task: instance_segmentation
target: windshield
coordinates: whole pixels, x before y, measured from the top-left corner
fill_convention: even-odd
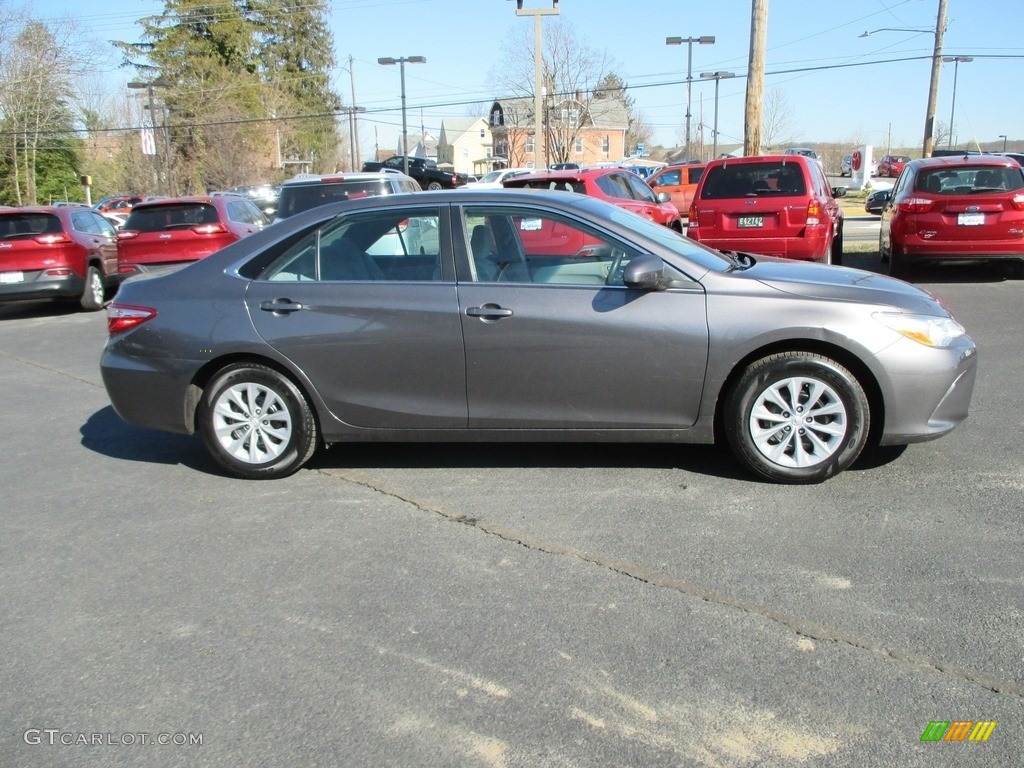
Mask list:
[[[638,235],[656,241],[678,255],[707,269],[719,272],[725,272],[735,267],[736,261],[679,233],[672,229],[626,210],[609,204],[611,211],[609,215],[612,220],[630,228]]]

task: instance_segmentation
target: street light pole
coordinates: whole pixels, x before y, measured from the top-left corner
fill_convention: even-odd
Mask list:
[[[378,58],[378,64],[383,65],[393,65],[397,63],[400,67],[401,95],[402,127],[403,171],[407,176],[409,171],[408,160],[407,133],[407,113],[405,79],[404,68],[406,63],[425,63],[426,59],[422,56],[413,56],[409,57],[386,57]]]
[[[686,159],[691,160],[691,102],[692,66],[692,51],[693,43],[704,44],[715,44],[715,36],[705,36],[696,37],[666,37],[666,45],[680,45],[685,43],[688,47],[687,64],[686,93],[685,136],[685,145]]]
[[[958,70],[958,65],[962,62],[967,63],[973,61],[973,57],[967,56],[943,56],[942,61],[947,63],[954,62],[954,77],[952,93],[951,115],[949,129],[948,149],[953,149],[953,144],[956,94],[957,90]]]
[[[1003,144],[1002,151],[1004,152],[1006,151],[1007,139],[1007,135],[1001,135],[997,136],[1003,140]]]
[[[910,32],[934,34],[934,42],[931,71],[927,104],[922,152],[923,157],[930,157],[933,149],[933,136],[936,106],[942,60],[943,39],[946,25],[946,14],[947,0],[938,0],[938,10],[935,29],[905,28],[882,28],[871,31],[866,31],[859,37],[867,37],[881,31]]]
[[[714,79],[715,83],[714,106],[713,129],[713,148],[712,159],[717,158],[718,130],[719,85],[721,79],[736,77],[733,72],[716,71],[711,73],[701,73],[701,79]]]
[[[554,6],[550,9],[523,9],[523,0],[517,0],[516,16],[532,16],[534,20],[534,54],[535,72],[534,101],[534,134],[535,138],[534,155],[534,166],[536,170],[547,167],[546,146],[544,140],[543,88],[542,75],[543,57],[542,16],[559,14],[558,0],[552,0]]]

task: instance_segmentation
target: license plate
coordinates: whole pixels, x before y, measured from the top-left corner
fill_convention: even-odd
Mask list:
[[[24,277],[23,272],[5,272],[0,274],[0,284],[19,283],[24,282]]]
[[[958,225],[963,226],[979,226],[984,225],[985,219],[985,215],[982,213],[960,213],[958,216]]]
[[[738,228],[758,228],[763,227],[764,219],[763,221],[763,216],[743,216],[738,218]]]

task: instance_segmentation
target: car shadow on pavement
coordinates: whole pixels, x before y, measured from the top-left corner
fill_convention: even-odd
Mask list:
[[[727,479],[757,481],[741,470],[728,451],[713,445],[655,444],[547,443],[351,443],[335,445],[331,449],[318,452],[306,466],[314,469],[431,468],[445,469],[542,468],[655,468],[674,469]]]
[[[82,446],[96,453],[115,459],[130,461],[161,464],[180,465],[209,474],[224,474],[206,453],[198,437],[158,431],[127,424],[117,415],[112,406],[108,405],[92,414],[80,429]]]
[[[60,317],[77,314],[82,311],[77,303],[48,301],[46,302],[17,302],[0,306],[0,321],[9,320],[19,320],[43,317]]]

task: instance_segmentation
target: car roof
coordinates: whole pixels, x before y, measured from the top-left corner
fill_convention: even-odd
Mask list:
[[[912,160],[906,165],[914,170],[932,168],[953,168],[966,166],[1011,167],[1016,161],[1012,158],[1000,155],[972,154],[968,155],[931,157]]]
[[[777,154],[775,155],[760,155],[737,157],[717,158],[710,161],[707,166],[716,165],[750,164],[757,163],[772,162],[792,164],[798,164],[804,166],[808,166],[809,162],[813,162],[812,158],[803,155],[795,154]]]
[[[354,181],[363,181],[395,177],[406,179],[412,179],[403,173],[390,170],[386,171],[357,172],[339,172],[327,174],[301,174],[282,182],[281,187],[308,184],[331,183],[341,183],[347,180]]]

